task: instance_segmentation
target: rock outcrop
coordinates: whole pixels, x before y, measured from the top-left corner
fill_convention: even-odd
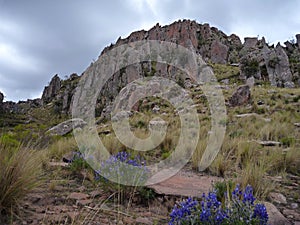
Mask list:
[[[4,99],[4,95],[1,91],[0,93],[0,104],[2,104]]]
[[[53,103],[55,112],[60,113],[66,114],[70,113],[71,109],[72,101],[73,94],[74,96],[75,89],[80,78],[80,76],[75,73],[72,73],[69,78],[65,80],[61,80],[57,74],[52,78],[48,86],[45,87],[42,96],[42,102],[44,105],[49,103]]]
[[[300,48],[300,34],[297,34],[296,37],[296,42],[298,46],[299,50]]]
[[[293,76],[290,68],[289,59],[285,49],[278,43],[275,48],[270,48],[266,43],[264,39],[260,40],[256,38],[245,38],[245,42],[243,47],[240,53],[240,73],[241,79],[247,80],[250,77],[254,77],[255,79],[264,81],[269,82],[273,86],[291,88],[295,87],[294,81],[300,78],[298,77],[295,79]]]
[[[42,95],[42,99],[43,103],[47,103],[46,104],[52,101],[56,96],[59,92],[61,87],[61,80],[57,74],[51,79],[51,80],[48,86],[45,87]]]
[[[240,79],[253,85],[263,82],[279,87],[291,88],[300,86],[300,35],[296,35],[297,43],[286,42],[284,47],[279,44],[275,46],[271,46],[267,44],[264,38],[260,39],[256,37],[247,37],[243,44],[238,36],[234,34],[228,36],[218,29],[207,24],[198,24],[197,22],[189,20],[180,20],[166,26],[162,26],[157,24],[148,31],[143,30],[134,32],[125,38],[118,38],[115,44],[112,44],[104,49],[100,55],[101,56],[112,49],[121,45],[137,41],[148,40],[157,40],[170,42],[178,44],[192,50],[201,55],[204,61],[219,64],[228,64],[240,66]],[[156,62],[142,62],[140,63],[131,65],[116,72],[106,83],[100,92],[96,109],[96,116],[100,116],[102,111],[109,108],[114,98],[118,95],[119,91],[129,83],[136,79],[149,76],[162,76],[174,80],[183,87],[192,86],[191,81],[187,78],[185,74],[172,66]],[[68,80],[61,80],[57,75],[53,77],[48,87],[45,88],[42,98],[44,105],[50,102],[54,103],[56,111],[62,113],[70,113],[71,104],[76,85],[80,77],[74,73]],[[88,70],[92,70],[93,62]]]

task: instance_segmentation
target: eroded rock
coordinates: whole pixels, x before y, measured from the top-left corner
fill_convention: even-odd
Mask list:
[[[69,120],[68,120],[61,123],[53,127],[46,132],[50,134],[51,135],[62,135],[60,136],[70,133],[73,129],[77,128],[81,128],[87,125],[87,123],[81,119],[79,118],[74,118]]]
[[[239,86],[235,92],[233,94],[229,100],[229,104],[234,107],[237,106],[245,105],[250,103],[251,99],[251,94],[250,87],[247,85],[242,85],[244,86]]]

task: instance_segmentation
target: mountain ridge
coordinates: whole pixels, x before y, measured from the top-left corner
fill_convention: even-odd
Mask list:
[[[172,42],[193,50],[203,58],[206,63],[236,66],[239,68],[239,80],[246,84],[246,79],[253,79],[257,81],[263,81],[268,83],[272,86],[292,88],[300,86],[300,34],[295,35],[296,41],[292,42],[288,41],[284,42],[285,47],[278,43],[276,46],[267,44],[264,37],[260,39],[256,37],[245,37],[244,44],[236,34],[227,35],[216,27],[210,27],[208,23],[201,24],[191,20],[178,20],[169,25],[161,26],[158,23],[147,31],[143,30],[132,32],[128,37],[124,38],[119,37],[115,44],[105,47],[100,54],[99,57],[107,52],[111,49],[123,44],[127,44],[135,41],[148,40],[156,40]],[[56,75],[52,78],[50,83],[44,89],[41,99],[37,99],[25,101],[13,102],[4,102],[4,95],[0,93],[0,111],[23,113],[27,108],[43,106],[52,102],[60,113],[70,113],[70,108],[75,87],[80,76],[76,74],[71,74],[69,79],[63,80]],[[163,76],[180,81],[176,77],[176,70],[172,70],[165,65],[157,64],[155,69],[150,61],[148,64],[142,64],[130,66],[121,71],[117,72],[112,80],[106,85],[104,90],[100,94],[102,99],[112,99],[116,96],[118,91],[134,78],[141,77],[145,75],[156,75]],[[109,104],[109,100],[104,100],[98,110],[103,110]],[[161,71],[159,75],[157,71]]]

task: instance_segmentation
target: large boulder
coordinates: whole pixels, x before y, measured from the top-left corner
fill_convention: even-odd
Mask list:
[[[268,224],[277,225],[291,225],[291,224],[280,212],[274,205],[268,202],[264,202],[264,204],[266,207],[268,214],[269,217]]]
[[[234,107],[235,106],[239,106],[249,104],[251,100],[251,94],[250,87],[247,85],[242,85],[244,86],[239,86],[235,92],[233,94],[229,100],[229,104]]]

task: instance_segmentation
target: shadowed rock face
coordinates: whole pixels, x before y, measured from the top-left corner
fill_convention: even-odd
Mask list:
[[[4,99],[4,95],[1,91],[0,93],[0,104],[2,104]]]
[[[300,48],[300,34],[297,34],[296,36],[298,48]]]

